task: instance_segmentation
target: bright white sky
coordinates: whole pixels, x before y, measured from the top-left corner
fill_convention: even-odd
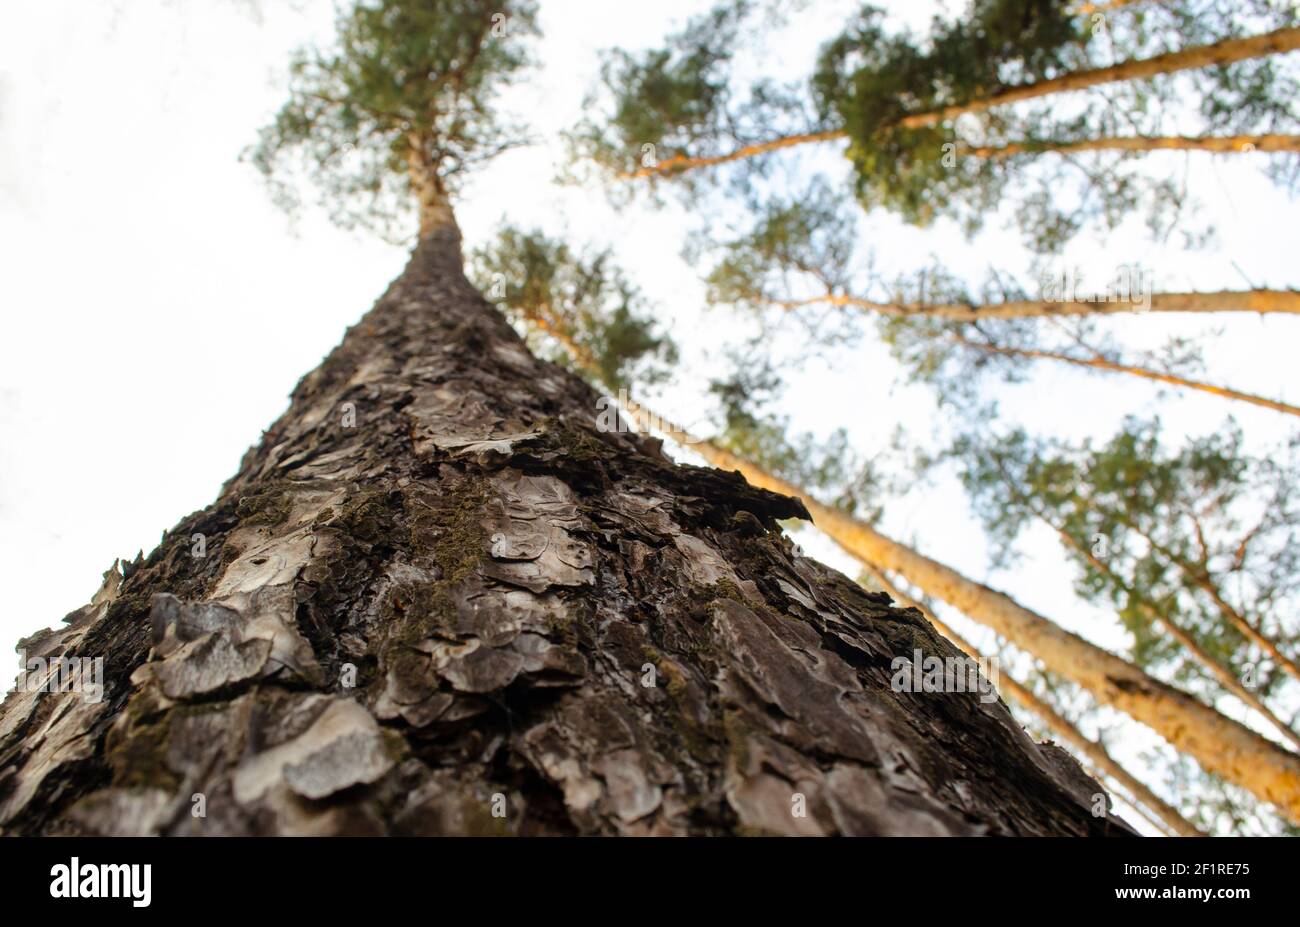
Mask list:
[[[114,558],[152,549],[165,528],[212,501],[244,451],[284,408],[290,389],[370,306],[405,262],[404,250],[334,228],[312,211],[293,230],[239,154],[282,100],[284,68],[292,48],[332,34],[332,6],[322,0],[262,0],[260,17],[242,0],[40,0],[0,8],[0,549],[6,608],[0,614],[2,649],[86,602]],[[503,156],[472,184],[457,211],[469,244],[485,240],[502,219],[614,248],[657,304],[679,342],[707,348],[718,321],[701,317],[699,275],[679,257],[689,219],[678,209],[613,212],[601,192],[551,184],[561,152],[554,133],[576,122],[602,47],[650,45],[708,3],[685,0],[613,4],[588,0],[543,0],[542,71],[510,96],[512,105],[532,120],[544,144]],[[1217,225],[1221,248],[1192,255],[1160,251],[1138,234],[1079,240],[1066,264],[1099,269],[1089,280],[1102,280],[1124,263],[1151,266],[1165,289],[1296,285],[1294,206],[1247,162],[1204,159],[1192,171],[1193,186]],[[960,492],[945,483],[889,509],[886,530],[1109,647],[1125,643],[1113,619],[1079,604],[1070,590],[1071,571],[1048,538],[1010,576],[989,573],[983,537]],[[883,349],[869,343],[831,365],[812,362],[793,383],[783,405],[798,427],[824,434],[844,425],[864,452],[880,446],[900,420],[923,435],[938,417],[927,389],[895,386],[897,370]],[[1070,436],[1109,436],[1123,415],[1156,408],[1155,389],[1053,369],[1002,396],[1006,411],[1029,428]],[[1298,320],[1238,318],[1213,342],[1211,379],[1294,402],[1300,399],[1294,359]],[[992,232],[969,244],[950,228],[915,230],[885,216],[872,218],[869,237],[880,269],[914,271],[938,255],[953,271],[979,276],[991,262],[1014,265],[1022,259],[1015,235]],[[1168,397],[1158,405],[1172,432],[1203,432],[1233,412],[1251,436],[1264,440],[1283,435],[1282,416],[1208,398]],[[764,67],[772,74],[798,75],[840,17],[820,13],[800,19]],[[689,423],[698,412],[698,376],[667,390],[661,411]],[[1114,751],[1131,764],[1151,740],[1127,724]],[[800,543],[853,576],[856,566],[809,531]],[[1155,344],[1169,319],[1133,319],[1136,340]],[[898,0],[892,5],[919,26],[936,5]],[[811,160],[841,174],[843,162],[832,151]],[[978,643],[990,640],[977,626],[962,625]],[[850,9],[847,0],[833,0],[818,9]]]

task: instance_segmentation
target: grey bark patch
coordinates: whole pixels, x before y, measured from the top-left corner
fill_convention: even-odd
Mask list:
[[[235,770],[233,782],[235,799],[245,804],[259,800],[280,782],[308,798],[320,798],[357,784],[375,782],[393,766],[394,760],[386,750],[380,730],[372,715],[353,700],[340,699],[332,701],[308,729],[293,739],[247,759]]]
[[[188,603],[169,593],[158,593],[151,598],[151,638],[155,651],[164,657],[174,652],[183,645],[209,633],[233,629],[242,622],[241,616],[233,609],[210,603]]]
[[[486,440],[461,443],[458,438],[437,442],[442,448],[452,450],[455,456],[472,456],[480,458],[489,458],[493,455],[503,458],[509,458],[516,446],[525,444],[539,437],[540,432],[527,432],[499,436]]]
[[[852,678],[852,673],[837,673],[825,667],[839,664],[839,657],[823,653],[823,665],[810,667],[752,611],[739,603],[724,599],[715,603],[713,610],[724,644],[735,657],[735,670],[755,693],[805,729],[811,738],[821,741],[840,755],[870,763],[878,761],[868,728],[843,699],[845,677]]]
[[[170,793],[161,789],[105,789],[88,795],[69,810],[68,817],[89,834],[108,836],[131,836],[140,837],[157,836],[170,815],[175,809],[175,803]]]
[[[374,730],[358,730],[336,738],[298,762],[286,764],[284,768],[284,779],[291,789],[298,794],[311,799],[320,799],[357,784],[374,782],[385,774],[393,765],[393,760],[387,753],[381,737]]]
[[[740,581],[733,568],[711,547],[701,539],[686,534],[676,534],[673,538],[673,542],[682,553],[686,572],[690,579],[697,584],[707,586],[714,585],[723,580],[739,585]]]
[[[522,656],[510,650],[478,646],[466,653],[451,655],[437,668],[437,672],[459,691],[474,693],[494,692],[503,689],[516,679],[526,663]]]
[[[607,798],[613,813],[625,824],[641,819],[655,811],[662,804],[663,794],[662,789],[650,781],[639,753],[633,750],[623,750],[607,754],[597,760],[593,768],[605,781]]]
[[[162,659],[150,665],[153,677],[159,680],[168,696],[175,699],[204,695],[287,668],[309,681],[318,681],[321,672],[309,644],[292,624],[293,594],[289,586],[272,586],[251,592],[231,593],[226,601],[241,606],[210,602],[185,602],[170,594],[156,594],[151,601],[151,623],[155,657]],[[138,676],[142,682],[149,673]]]
[[[165,694],[171,699],[184,699],[218,692],[256,677],[266,665],[271,651],[270,641],[255,640],[239,643],[234,642],[228,632],[215,632],[187,644],[154,667],[153,671]]]
[[[539,594],[553,587],[575,587],[593,584],[594,578],[591,568],[594,558],[590,547],[574,533],[583,528],[571,489],[556,478],[527,476],[508,472],[494,483],[501,497],[489,505],[489,516],[483,526],[490,539],[492,561],[482,566],[483,575]]]
[[[817,765],[790,748],[766,736],[754,734],[745,736],[744,745],[732,750],[726,772],[725,789],[727,800],[745,827],[762,832],[788,836],[822,836],[835,832],[821,798],[824,788],[823,776]]]

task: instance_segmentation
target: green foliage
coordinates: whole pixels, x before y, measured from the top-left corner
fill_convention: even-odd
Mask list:
[[[727,154],[738,147],[782,133],[814,131],[817,127],[809,123],[804,99],[798,88],[783,86],[769,80],[758,80],[746,89],[736,86],[732,79],[733,60],[738,49],[753,47],[794,8],[771,0],[722,0],[708,11],[689,20],[682,30],[667,37],[663,47],[633,54],[617,48],[605,53],[598,87],[585,102],[589,115],[567,135],[576,160],[589,160],[620,175],[680,159],[706,158]],[[696,176],[687,172],[679,177],[687,192],[693,192]]]
[[[794,299],[803,293],[802,285],[813,281],[813,295],[845,291],[851,277],[856,235],[856,217],[846,209],[845,198],[822,178],[815,178],[803,193],[788,197],[775,196],[761,207],[750,230],[713,248],[718,257],[706,280],[709,303],[738,305],[761,310],[776,302]]]
[[[691,20],[681,32],[669,37],[667,47],[636,54],[619,49],[606,52],[600,77],[612,99],[612,111],[599,121],[587,120],[575,130],[571,139],[580,152],[619,172],[637,170],[647,153],[642,146],[654,145],[653,158],[669,158],[686,152],[695,145],[718,134],[720,119],[730,98],[725,67],[736,44],[739,27],[752,5],[744,0],[730,0]]]
[[[320,187],[320,201],[343,227],[365,226],[394,241],[408,237],[412,201],[407,161],[414,151],[443,189],[453,188],[466,169],[523,138],[520,131],[493,112],[491,105],[499,89],[528,62],[523,42],[536,33],[536,3],[526,0],[359,0],[338,14],[336,46],[325,50],[305,49],[296,53],[290,68],[290,97],[245,156],[266,176],[279,203],[290,210],[299,204],[298,185],[304,174]]]
[[[1279,3],[1253,2],[1245,15],[1227,13],[1209,0],[1134,5],[1103,16],[1078,16],[1068,0],[977,0],[962,20],[936,20],[926,38],[886,34],[879,11],[869,8],[824,50],[812,82],[823,120],[842,123],[851,141],[846,152],[855,167],[855,191],[866,207],[883,206],[922,226],[942,215],[959,220],[971,234],[1001,205],[1018,224],[1029,247],[1042,253],[1059,253],[1068,239],[1089,224],[1112,230],[1133,212],[1144,215],[1153,236],[1163,239],[1185,218],[1179,206],[1186,197],[1174,179],[1142,169],[1143,153],[1046,154],[1060,146],[1104,137],[1297,131],[1294,65],[1270,58],[1090,90],[1072,97],[1006,107],[923,128],[899,128],[903,117],[980,99],[1012,86],[1295,23],[1295,13]],[[1274,180],[1294,176],[1296,158],[1270,158]],[[1019,144],[1028,150],[995,158],[965,151]],[[1204,232],[1192,228],[1189,244]]]
[[[1256,669],[1256,690],[1262,695],[1272,692],[1285,679],[1277,667],[1244,638],[1224,612],[1232,607],[1286,651],[1296,645],[1300,632],[1293,618],[1300,587],[1300,502],[1295,489],[1300,476],[1300,439],[1265,457],[1246,454],[1241,432],[1231,423],[1219,432],[1190,439],[1177,451],[1163,447],[1159,422],[1130,419],[1114,438],[1100,446],[1034,439],[1019,430],[999,439],[971,432],[957,442],[953,451],[962,463],[962,479],[1004,562],[1017,539],[1035,523],[1060,533],[1066,553],[1078,566],[1077,593],[1087,601],[1113,609],[1133,637],[1132,656],[1141,666],[1165,668],[1177,678],[1195,682],[1202,674],[1186,651],[1152,623],[1154,615],[1190,633],[1210,654],[1241,676],[1248,663]]]
[[[963,18],[954,21],[933,20],[931,34],[923,41],[907,34],[890,35],[884,27],[884,10],[866,5],[846,29],[824,48],[812,79],[816,98],[824,116],[841,122],[851,137],[864,140],[894,126],[906,116],[985,97],[1006,86],[1045,78],[1078,63],[1078,56],[1070,54],[1070,46],[1087,40],[1079,17],[1070,15],[1071,0],[976,0]]]
[[[824,48],[811,82],[823,121],[840,124],[851,139],[846,153],[855,168],[855,190],[866,208],[881,205],[896,211],[909,221],[924,226],[940,215],[949,214],[966,193],[974,196],[967,219],[973,231],[982,215],[995,206],[1009,177],[1003,166],[989,159],[956,157],[949,125],[908,129],[897,127],[905,116],[984,97],[1009,83],[1034,80],[1063,69],[1071,59],[1072,46],[1085,40],[1078,17],[1067,14],[1070,3],[1059,0],[979,0],[964,18],[953,22],[935,21],[927,41],[886,33],[883,10],[866,6],[845,31]]]
[[[984,98],[1008,86],[1048,79],[1073,70],[1084,70],[1116,57],[1115,32],[1106,32],[1105,59],[1099,58],[1088,19],[1070,14],[1071,2],[976,2],[968,19],[952,22],[936,20],[926,41],[884,34],[877,11],[871,11],[824,50],[814,82],[822,110],[842,121],[851,140],[846,153],[855,166],[855,192],[866,207],[883,206],[922,226],[943,215],[957,219],[971,235],[1006,202],[1031,249],[1058,254],[1070,237],[1092,221],[1112,230],[1132,211],[1144,210],[1155,235],[1165,235],[1176,221],[1178,197],[1171,179],[1151,177],[1135,169],[1141,155],[1104,153],[1105,166],[1090,167],[1083,158],[1043,155],[1056,146],[1115,134],[1154,134],[1154,124],[1115,126],[1117,109],[1131,119],[1156,99],[1145,86],[1110,88],[1081,105],[1002,109],[922,128],[898,127],[905,116]],[[970,147],[996,148],[1008,144],[1028,145],[1021,154],[997,157],[967,153]],[[1121,108],[1117,96],[1129,98]]]
[[[1040,345],[1039,334],[1053,323],[1038,319],[986,320],[973,323],[956,322],[923,315],[884,315],[877,322],[879,337],[914,382],[925,382],[934,387],[940,404],[949,404],[959,409],[968,409],[982,398],[986,375],[995,374],[1012,383],[1023,381],[1029,361],[967,347],[963,342],[1027,348]],[[910,275],[901,275],[893,282],[887,298],[896,303],[935,303],[975,306],[1025,298],[1029,295],[1012,278],[991,274],[980,289],[974,290],[938,265]]]
[[[647,385],[660,381],[677,361],[676,347],[667,334],[660,332],[639,291],[615,264],[609,250],[584,255],[541,232],[505,227],[493,242],[471,253],[471,275],[482,291],[498,301],[509,317],[531,334],[535,343],[548,339],[558,350],[551,351],[554,360],[576,366],[580,373],[595,378],[603,388],[614,391],[636,384]]]
[[[1080,71],[1294,24],[1297,12],[1282,0],[1251,0],[1230,13],[1214,0],[1135,4],[1101,15],[1079,15],[1074,0],[973,0],[961,16],[935,18],[924,36],[891,30],[881,9],[867,5],[823,48],[803,87],[760,82],[746,91],[732,77],[755,3],[738,0],[720,5],[648,53],[609,53],[591,115],[573,134],[575,153],[621,173],[657,166],[677,181],[690,196],[725,175],[747,188],[778,154],[751,156],[696,170],[684,168],[763,142],[812,132],[843,131],[854,193],[866,209],[885,208],[920,226],[948,216],[972,235],[995,215],[1018,226],[1030,249],[1055,255],[1082,229],[1114,230],[1130,216],[1142,217],[1154,238],[1164,239],[1180,228],[1189,247],[1206,238],[1208,229],[1190,224],[1187,193],[1168,169],[1151,171],[1144,151],[1060,152],[1061,147],[1106,137],[1297,132],[1299,128],[1296,62],[1276,57],[1101,87],[971,114],[924,127],[903,127],[905,117],[984,99],[1005,89]],[[1291,189],[1300,177],[1300,157],[1268,155],[1269,176]],[[994,155],[1005,146],[1022,146],[1023,150]]]

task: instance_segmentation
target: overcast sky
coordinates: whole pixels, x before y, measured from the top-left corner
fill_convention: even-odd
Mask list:
[[[180,517],[211,502],[245,450],[285,407],[288,393],[370,306],[406,261],[403,249],[334,228],[312,211],[293,226],[271,203],[257,174],[237,157],[283,99],[284,68],[291,48],[331,35],[332,9],[327,2],[262,0],[260,9],[239,0],[88,2],[81,0],[8,1],[0,9],[0,569],[6,592],[0,634],[5,649],[87,601],[114,558],[149,551]],[[554,134],[575,121],[604,46],[643,47],[707,4],[682,0],[613,4],[591,0],[543,0],[541,71],[510,95],[510,103],[532,120],[542,144],[503,156],[472,183],[457,211],[469,244],[484,240],[502,219],[614,248],[656,302],[665,325],[701,359],[710,348],[697,273],[679,257],[689,219],[680,209],[612,211],[601,191],[552,185],[561,151]],[[1135,262],[1153,268],[1165,289],[1297,285],[1294,204],[1267,184],[1250,162],[1204,159],[1192,165],[1191,183],[1216,226],[1221,246],[1193,256],[1162,250],[1135,233],[1078,241],[1066,263],[1104,270]],[[1107,646],[1122,648],[1125,640],[1114,619],[1079,604],[1070,589],[1072,573],[1049,538],[1010,576],[989,572],[984,539],[960,492],[945,484],[890,509],[886,529],[974,577],[1007,588],[1026,604]],[[1124,414],[1159,410],[1173,433],[1205,433],[1232,412],[1257,440],[1284,435],[1280,416],[1203,397],[1165,396],[1145,386],[1050,369],[1002,398],[1010,419],[1051,434],[1108,437]],[[900,421],[921,435],[939,418],[927,389],[896,386],[897,370],[881,346],[868,344],[809,366],[791,384],[783,405],[798,427],[823,434],[844,425],[864,452],[880,446]],[[1212,379],[1296,403],[1296,319],[1233,318],[1212,346]],[[868,237],[882,268],[915,271],[936,256],[962,274],[1021,259],[1016,235],[993,231],[971,244],[947,226],[920,231],[885,216],[871,218]],[[799,74],[837,18],[821,14],[798,21],[763,65],[773,73]],[[691,422],[703,374],[695,373],[666,390],[663,412]],[[832,547],[803,531],[805,547],[853,576],[858,571]],[[1136,317],[1130,327],[1136,343],[1156,343],[1169,321]],[[921,23],[934,4],[898,0],[898,16]],[[1116,752],[1130,758],[1150,741],[1126,732]],[[842,177],[843,160],[831,151],[807,157]]]

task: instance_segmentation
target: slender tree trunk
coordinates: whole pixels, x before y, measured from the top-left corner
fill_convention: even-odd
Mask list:
[[[1094,3],[1090,2],[1081,4],[1074,12],[1078,15],[1089,15],[1117,10],[1137,3],[1148,2],[1148,0],[1104,0]]]
[[[1120,822],[1091,814],[1095,784],[1058,748],[1031,744],[1001,704],[981,705],[978,694],[893,691],[891,661],[900,654],[959,655],[917,615],[794,553],[776,520],[807,515],[797,501],[753,488],[738,475],[671,464],[655,440],[600,428],[598,396],[578,378],[532,357],[512,328],[463,278],[457,228],[434,197],[423,212],[423,237],[403,274],[333,353],[295,389],[289,409],[250,451],[215,504],[182,520],[150,556],[111,574],[93,603],[21,644],[28,660],[103,659],[102,689],[44,692],[40,674],[22,683],[0,709],[0,822],[7,833],[281,834],[472,833],[1091,834],[1129,832]]]
[[[902,317],[912,316],[971,322],[984,320],[1161,312],[1197,313],[1248,312],[1263,314],[1300,314],[1300,291],[1286,290],[1254,289],[1243,291],[1224,291],[1151,294],[1149,303],[1106,299],[1057,301],[1047,300],[1018,300],[984,304],[897,303],[880,302],[842,294],[829,294],[798,300],[761,300],[779,308],[794,309],[809,305],[825,304]]]
[[[1051,360],[1089,369],[1130,375],[1258,406],[1286,414],[1300,416],[1300,408],[1272,399],[1163,372],[1110,361],[1099,355],[1088,358],[1080,358],[1054,352],[1031,349],[1012,348],[971,341],[967,339],[953,336],[955,343],[977,350],[1009,357]]]
[[[1205,565],[1193,565],[1140,529],[1129,516],[1121,516],[1122,522],[1143,537],[1149,545],[1172,563],[1198,588],[1207,594],[1221,614],[1247,640],[1253,643],[1274,660],[1283,671],[1300,682],[1300,666],[1293,660],[1281,651],[1277,643],[1266,635],[1239,610],[1226,600],[1218,584],[1213,581]]]
[[[1300,748],[1300,735],[1266,705],[1260,697],[1245,687],[1233,673],[1202,647],[1188,631],[1158,612],[1150,603],[1144,600],[1108,566],[1061,528],[1054,524],[1044,513],[1033,507],[1036,515],[1043,523],[1056,532],[1066,546],[1108,578],[1126,594],[1131,601],[1136,601],[1146,618],[1162,627],[1203,667],[1230,693],[1247,706],[1255,710],[1295,747]]]
[[[1056,78],[1008,88],[977,99],[906,117],[897,123],[904,128],[918,128],[945,122],[960,115],[983,112],[993,108],[1062,93],[1082,90],[1113,83],[1145,79],[1165,74],[1228,64],[1300,49],[1300,28],[1287,28],[1260,35],[1226,39],[1209,45],[1197,46],[1144,59],[1129,60],[1112,66],[1068,73]]]
[[[818,528],[862,563],[898,574],[919,589],[996,631],[1016,646],[1034,655],[1049,669],[1090,691],[1100,702],[1114,706],[1155,731],[1206,769],[1252,792],[1257,798],[1275,805],[1287,818],[1300,824],[1300,758],[1181,691],[1151,677],[1136,666],[1092,644],[1000,593],[883,535],[869,525],[821,503],[792,484],[715,445],[686,436],[690,448],[720,469],[739,471],[752,485],[802,499]]]
[[[619,179],[638,179],[653,176],[665,176],[744,159],[803,144],[835,140],[845,137],[846,133],[842,130],[828,130],[820,132],[787,136],[764,142],[747,145],[722,155],[706,157],[690,157],[680,155],[618,175]]]
[[[1300,136],[1276,134],[1260,135],[1214,136],[1165,136],[1109,137],[1070,142],[1056,142],[1049,140],[1031,140],[994,146],[959,145],[955,153],[978,157],[995,159],[1023,154],[1058,153],[1062,154],[1091,151],[1130,151],[1147,152],[1163,150],[1212,152],[1217,153],[1284,152],[1300,152]]]
[[[1113,758],[1101,743],[1085,736],[1077,727],[1029,689],[1003,671],[998,675],[997,684],[1000,692],[1040,719],[1048,728],[1077,750],[1099,774],[1109,776],[1124,789],[1129,799],[1153,824],[1167,826],[1175,835],[1196,837],[1206,835],[1183,817],[1177,810],[1158,796]],[[937,631],[963,651],[977,659],[985,658],[976,648],[919,602],[904,593],[878,568],[864,563],[864,570],[900,605],[917,608]]]

